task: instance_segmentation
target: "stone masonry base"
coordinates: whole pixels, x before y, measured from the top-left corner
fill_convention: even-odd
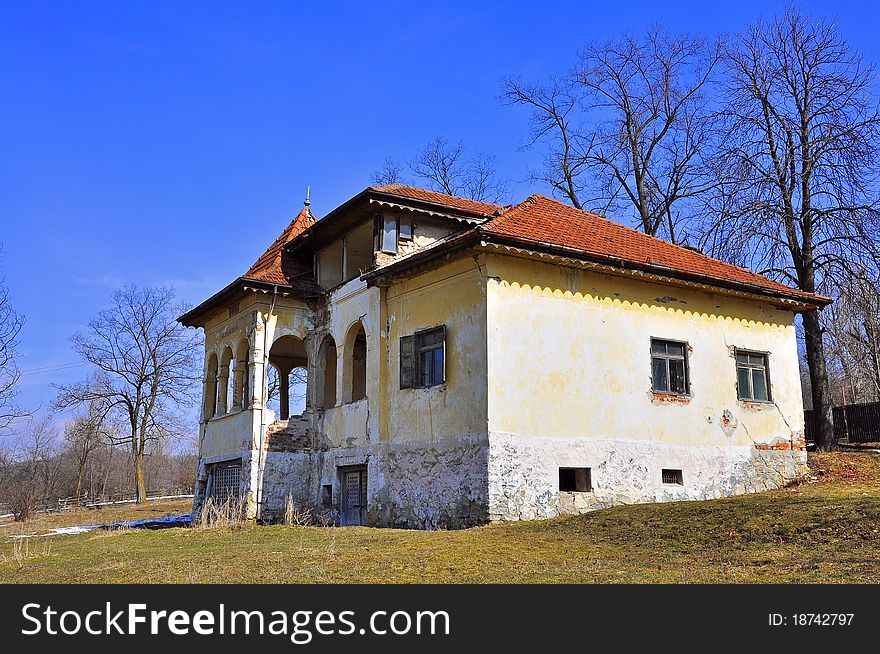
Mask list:
[[[710,499],[777,488],[805,473],[806,453],[801,447],[802,439],[795,438],[789,447],[724,446],[708,447],[669,445],[648,441],[530,438],[494,433],[490,437],[489,468],[489,514],[491,520],[529,520],[585,512],[618,504]],[[592,492],[559,492],[559,467],[590,467]],[[682,470],[682,484],[663,484],[662,469]]]

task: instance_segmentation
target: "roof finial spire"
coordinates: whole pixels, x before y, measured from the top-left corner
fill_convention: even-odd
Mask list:
[[[307,188],[307,192],[306,197],[304,201],[304,205],[307,209],[311,204],[310,199],[310,185],[308,185]]]

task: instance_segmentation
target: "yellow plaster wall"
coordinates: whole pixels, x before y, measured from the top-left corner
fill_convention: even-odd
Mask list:
[[[336,407],[324,410],[323,432],[334,445],[341,447],[365,444],[368,434],[378,434],[378,412],[380,389],[380,363],[378,354],[380,350],[379,307],[380,288],[367,288],[366,283],[355,278],[333,291],[330,300],[329,331],[337,346]],[[350,363],[347,359],[352,353],[346,346],[346,338],[359,320],[363,324],[367,342],[366,397],[358,402],[346,403]]]
[[[632,439],[679,445],[742,445],[773,440],[804,428],[793,313],[761,303],[506,256],[487,255],[488,373],[489,431],[529,436]],[[690,347],[689,362],[692,398],[686,404],[658,402],[651,394],[650,337],[687,341]],[[769,352],[773,404],[746,406],[736,398],[733,346]],[[729,436],[721,427],[725,410],[737,426]]]
[[[487,402],[486,373],[486,312],[485,281],[475,259],[467,258],[446,264],[425,273],[402,280],[383,290],[385,294],[382,311],[387,332],[387,348],[383,363],[387,377],[382,429],[382,438],[391,442],[432,441],[469,435],[487,436],[486,412]],[[445,385],[422,389],[399,389],[399,339],[418,330],[442,324],[447,328],[446,381]]]

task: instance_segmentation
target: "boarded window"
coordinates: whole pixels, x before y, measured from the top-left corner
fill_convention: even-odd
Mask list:
[[[396,254],[398,243],[398,231],[397,218],[396,214],[385,213],[382,217],[381,248],[382,252]]]
[[[768,369],[768,358],[766,353],[751,352],[736,350],[737,392],[740,400],[765,402],[770,401],[770,389]]]
[[[683,485],[683,474],[681,469],[662,469],[662,484]]]
[[[444,383],[446,363],[445,350],[446,333],[445,326],[440,326],[416,332],[413,336],[400,337],[400,388],[428,387]]]
[[[212,465],[210,469],[209,488],[208,496],[217,502],[224,502],[228,500],[236,500],[240,498],[241,465],[240,461],[233,463],[222,463]]]
[[[416,384],[415,357],[414,344],[415,346],[415,337],[412,335],[400,337],[400,389],[410,388],[414,388]]]
[[[652,390],[657,393],[664,393],[680,395],[689,395],[689,387],[687,353],[687,347],[686,343],[657,339],[651,339],[652,381]]]
[[[400,216],[399,223],[399,236],[401,240],[408,241],[413,240],[413,225],[411,216]]]
[[[565,492],[592,492],[591,475],[591,468],[565,468],[559,468],[559,490]]]

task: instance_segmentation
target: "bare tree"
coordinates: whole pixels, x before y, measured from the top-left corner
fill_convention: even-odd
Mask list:
[[[17,438],[15,449],[12,455],[12,466],[11,471],[2,489],[6,505],[11,509],[16,521],[27,520],[41,502],[51,497],[55,491],[61,461],[54,424],[49,416],[38,419],[32,418]]]
[[[828,370],[834,404],[878,401],[880,397],[880,293],[876,280],[860,277],[853,277],[843,281],[836,290],[834,303],[823,312],[823,330],[829,350]]]
[[[871,89],[875,69],[863,65],[859,54],[842,38],[834,23],[809,18],[791,7],[780,18],[756,23],[735,39],[726,62],[728,71],[726,119],[727,124],[719,168],[723,176],[713,201],[713,215],[717,218],[704,239],[705,246],[720,256],[758,269],[806,291],[831,293],[842,279],[876,269],[879,219],[872,183],[876,180],[879,115]],[[818,312],[809,311],[802,315],[813,408],[817,414],[817,445],[825,450],[833,447],[832,407],[822,326]]]
[[[689,216],[684,206],[711,188],[716,183],[703,160],[715,131],[706,91],[722,54],[722,43],[695,36],[672,35],[659,26],[649,30],[641,38],[626,34],[615,40],[589,43],[581,52],[574,70],[565,77],[552,77],[548,83],[534,84],[511,78],[503,83],[501,101],[531,108],[531,133],[525,147],[546,146],[543,170],[531,177],[546,183],[579,208],[588,208],[601,213],[633,209],[642,230],[651,236],[663,232],[675,243],[683,240],[678,232],[678,224]]]
[[[21,409],[16,402],[20,372],[16,364],[18,337],[24,321],[21,315],[17,313],[12,306],[4,279],[0,279],[0,435],[8,430],[15,420],[25,416],[26,412]]]
[[[476,152],[469,158],[465,156],[465,148],[462,143],[452,144],[444,137],[437,137],[416,154],[415,158],[406,162],[410,172],[419,182],[425,184],[429,189],[455,196],[463,197],[479,201],[496,203],[504,201],[510,181],[498,177],[495,157],[482,152]],[[375,184],[406,183],[400,164],[388,157],[382,168],[372,174],[371,182]]]
[[[382,185],[398,183],[404,183],[403,174],[400,164],[391,157],[387,157],[384,162],[382,167],[372,173],[370,180],[372,184],[377,186]]]
[[[65,426],[64,435],[67,451],[72,458],[76,465],[76,478],[74,492],[75,497],[81,497],[86,471],[92,457],[104,443],[111,443],[114,439],[114,435],[108,428],[104,413],[104,402],[91,401],[87,403],[85,412],[74,417],[72,421]],[[95,387],[100,388],[99,382]]]
[[[146,498],[143,464],[148,443],[176,435],[181,423],[177,409],[191,405],[196,401],[195,390],[200,379],[196,362],[199,346],[198,334],[186,329],[175,320],[186,308],[176,303],[173,288],[140,288],[129,286],[115,292],[111,308],[101,312],[89,322],[87,332],[73,335],[72,345],[82,358],[96,369],[95,377],[83,383],[60,387],[56,407],[63,409],[93,403],[100,407],[100,416],[118,421],[126,429],[113,441],[129,448],[138,502],[144,502]]]

